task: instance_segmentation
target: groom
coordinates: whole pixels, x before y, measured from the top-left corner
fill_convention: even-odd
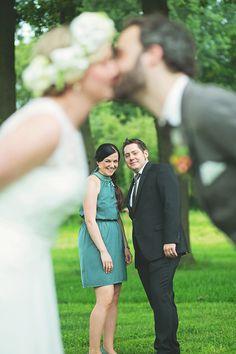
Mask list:
[[[158,354],[180,354],[180,349],[177,339],[178,317],[175,303],[174,302],[173,281],[174,275],[182,254],[187,253],[187,248],[185,238],[182,230],[180,218],[180,203],[178,185],[178,181],[169,164],[153,164],[148,161],[148,149],[144,142],[138,139],[126,139],[123,145],[123,152],[126,164],[134,173],[134,179],[129,191],[127,199],[127,204],[129,211],[130,218],[132,219],[133,230],[132,234],[135,251],[135,265],[144,288],[150,304],[154,313],[156,339],[153,346]]]
[[[235,147],[236,133],[236,97],[234,93],[212,85],[199,84],[190,79],[194,74],[195,56],[193,40],[187,30],[181,26],[158,14],[139,17],[130,21],[121,34],[117,44],[117,62],[120,73],[116,87],[116,96],[128,98],[148,108],[157,118],[161,129],[165,129],[170,138],[175,153],[172,161],[177,161],[178,152],[185,153],[189,149],[192,161],[192,170],[194,183],[198,198],[203,209],[207,212],[214,224],[222,230],[236,243],[236,151]],[[188,155],[182,157],[187,161]]]

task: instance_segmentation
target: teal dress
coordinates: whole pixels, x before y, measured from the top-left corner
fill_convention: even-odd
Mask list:
[[[124,244],[123,237],[120,226],[118,222],[119,213],[117,207],[117,202],[115,194],[115,187],[110,177],[102,175],[98,172],[94,172],[93,174],[100,179],[101,186],[97,201],[96,221],[98,225],[101,235],[113,262],[113,269],[111,273],[105,273],[101,260],[100,253],[91,238],[87,229],[85,222],[82,223],[79,233],[79,245],[80,263],[82,284],[84,288],[89,287],[96,287],[121,283],[127,279],[127,274],[124,253]],[[82,209],[80,213],[83,218],[84,213]]]

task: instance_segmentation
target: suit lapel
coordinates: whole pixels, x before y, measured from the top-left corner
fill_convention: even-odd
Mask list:
[[[142,191],[143,184],[145,180],[149,170],[151,166],[151,164],[149,161],[145,166],[143,171],[141,175],[138,187],[137,194],[135,199],[135,203],[132,208],[133,211],[133,213],[136,207],[141,194],[141,189]]]
[[[130,200],[130,198],[132,190],[134,183],[134,179],[133,179],[128,192],[126,199],[126,204],[128,208],[130,213],[131,213]]]

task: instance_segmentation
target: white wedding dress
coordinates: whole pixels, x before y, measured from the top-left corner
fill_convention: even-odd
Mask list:
[[[36,168],[0,192],[0,354],[63,354],[53,273],[50,251],[54,241],[57,229],[67,216],[78,209],[85,186],[85,182],[88,171],[84,147],[81,135],[72,125],[62,109],[52,100],[48,98],[41,98],[32,101],[5,122],[0,131],[0,138],[16,127],[20,122],[36,113],[50,113],[60,122],[61,134],[59,145],[46,163]]]

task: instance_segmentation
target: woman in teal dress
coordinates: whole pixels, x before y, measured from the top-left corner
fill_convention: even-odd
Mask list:
[[[79,234],[79,246],[81,273],[83,287],[94,287],[96,296],[96,303],[91,313],[90,320],[90,343],[89,354],[99,354],[103,353],[116,354],[114,347],[114,338],[117,314],[117,306],[122,282],[127,280],[126,264],[130,264],[132,260],[119,212],[122,207],[123,200],[121,190],[116,184],[115,175],[120,159],[120,153],[116,146],[112,144],[103,144],[97,149],[95,157],[97,165],[96,171],[89,176],[86,193],[81,214],[84,219]],[[100,342],[103,334],[103,347],[100,349]]]

